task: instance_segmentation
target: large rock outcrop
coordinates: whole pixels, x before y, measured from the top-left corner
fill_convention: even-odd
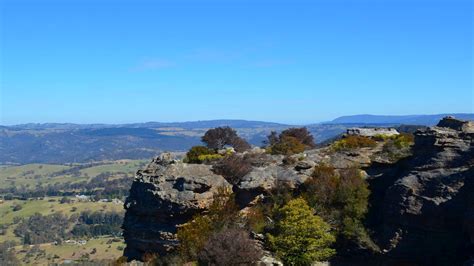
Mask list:
[[[154,160],[143,170],[138,171],[125,204],[126,213],[123,226],[125,240],[127,244],[124,254],[127,258],[141,260],[144,253],[154,253],[165,254],[176,246],[177,242],[175,234],[177,225],[183,224],[191,219],[193,215],[207,208],[211,201],[213,195],[218,187],[231,187],[224,178],[213,173],[209,165],[187,164],[173,160],[168,154],[164,154]]]
[[[445,118],[436,126],[416,133],[412,156],[394,165],[384,166],[376,165],[367,170],[371,176],[372,204],[369,216],[370,222],[376,232],[378,242],[387,260],[397,263],[410,263],[416,265],[455,265],[468,259],[470,249],[474,243],[474,151],[473,144],[474,136],[474,123],[457,120],[453,118]]]

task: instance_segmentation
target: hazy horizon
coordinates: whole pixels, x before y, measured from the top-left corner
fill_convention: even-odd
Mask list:
[[[129,124],[152,123],[182,123],[199,122],[227,120],[232,121],[264,122],[271,123],[286,125],[304,125],[317,124],[321,123],[330,122],[338,118],[344,117],[359,116],[384,116],[393,117],[416,116],[427,116],[436,115],[453,114],[474,115],[474,113],[460,113],[449,112],[445,113],[425,114],[392,115],[388,114],[352,114],[344,115],[332,118],[327,120],[321,121],[295,122],[289,121],[290,122],[280,121],[257,120],[251,119],[229,118],[220,118],[200,120],[165,121],[129,121],[114,123],[101,122],[95,123],[80,123],[68,121],[53,122],[31,122],[15,124],[0,124],[2,126],[13,126],[31,124],[66,124],[89,125],[112,125]]]

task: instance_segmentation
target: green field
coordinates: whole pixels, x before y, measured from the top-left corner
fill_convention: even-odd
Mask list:
[[[61,165],[35,164],[27,164],[29,165],[15,166],[4,166],[0,167],[0,188],[5,188],[13,186],[23,186],[33,188],[38,183],[53,183],[59,181],[68,182],[66,176],[56,178],[50,176],[53,174],[65,170],[72,168],[71,166]]]
[[[113,211],[120,212],[124,211],[122,204],[117,204],[110,202],[82,202],[75,199],[71,198],[73,202],[61,204],[60,202],[60,197],[46,197],[46,198],[35,200],[7,200],[0,204],[0,217],[2,217],[0,224],[6,224],[10,225],[4,236],[0,235],[0,243],[9,240],[13,240],[21,243],[21,238],[14,236],[13,231],[16,225],[12,224],[15,217],[23,218],[27,218],[36,213],[46,215],[60,212],[67,216],[84,211],[101,211],[108,212]],[[11,209],[16,205],[22,206],[21,210],[15,211]],[[73,208],[76,210],[73,212]]]
[[[16,257],[21,261],[22,265],[47,265],[53,263],[64,263],[70,261],[78,261],[85,258],[88,260],[98,261],[109,260],[107,261],[115,260],[121,256],[122,256],[125,245],[123,239],[119,239],[110,237],[101,237],[87,240],[86,244],[64,243],[57,245],[49,243],[39,245],[39,249],[42,252],[31,252],[33,246],[16,246],[14,250]]]
[[[119,161],[96,163],[93,165],[80,169],[74,173],[63,173],[63,171],[72,170],[79,165],[63,165],[41,164],[31,164],[19,166],[0,166],[0,189],[3,189],[11,187],[20,187],[24,186],[26,189],[33,190],[39,184],[43,185],[68,183],[67,182],[73,183],[90,180],[100,174],[108,172],[119,177],[126,175],[133,176],[138,169],[148,162],[147,160],[119,160]]]
[[[56,212],[61,212],[66,215],[69,216],[74,213],[79,213],[86,210],[95,211],[123,211],[123,205],[109,202],[82,202],[72,198],[73,202],[61,204],[60,201],[61,197],[46,197],[38,200],[7,200],[0,204],[0,217],[2,217],[0,224],[8,224],[13,222],[14,217],[27,218],[35,213],[39,213],[43,215],[47,215]],[[13,211],[12,208],[14,205],[18,205],[22,206],[22,209],[17,211]],[[70,211],[74,208],[76,208],[75,212]],[[0,243],[2,238],[0,237]]]

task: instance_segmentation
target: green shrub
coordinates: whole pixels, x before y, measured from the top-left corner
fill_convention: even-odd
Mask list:
[[[204,146],[193,146],[187,153],[186,155],[185,162],[190,163],[195,163],[199,164],[206,160],[201,160],[202,159],[207,159],[206,155],[216,155],[216,152],[212,149],[210,149]],[[200,158],[201,155],[201,159]]]
[[[332,146],[333,150],[338,151],[351,150],[359,148],[371,147],[375,147],[378,143],[376,141],[368,137],[362,136],[351,135],[344,138],[333,143]]]
[[[410,148],[414,143],[414,138],[412,134],[403,133],[386,140],[385,141],[382,148],[381,155],[386,157],[390,159],[391,161],[395,161],[408,156],[412,153]]]
[[[234,226],[238,223],[240,223],[240,218],[237,205],[235,203],[233,195],[231,191],[225,188],[220,188],[213,196],[212,202],[206,214],[199,214],[194,216],[192,221],[185,224],[178,228],[177,233],[177,237],[179,241],[179,245],[178,250],[182,258],[189,260],[195,260],[208,241],[211,235]]]
[[[218,160],[223,158],[223,156],[219,154],[203,154],[198,156],[198,160],[201,162],[210,162]]]
[[[178,250],[183,258],[191,259],[195,259],[204,246],[207,242],[213,231],[211,219],[207,216],[198,215],[194,217],[192,221],[185,224],[178,229],[177,233],[177,237],[179,241],[179,246]]]
[[[397,135],[387,135],[379,134],[374,136],[373,139],[378,141],[391,142],[398,148],[402,148],[410,146],[414,143],[414,138],[413,134],[405,133],[401,133]]]
[[[342,170],[338,173],[330,166],[323,165],[315,168],[311,179],[307,180],[303,187],[303,196],[309,203],[325,220],[329,221],[340,237],[346,240],[353,240],[357,241],[368,238],[367,237],[362,221],[368,209],[368,198],[370,193],[367,182],[361,177],[359,169],[355,168],[351,168]]]
[[[304,151],[306,147],[303,143],[300,142],[297,138],[289,136],[285,136],[282,138],[275,144],[270,147],[269,150],[271,154],[277,154],[290,155],[300,153]]]
[[[263,210],[262,206],[258,205],[254,206],[248,210],[246,217],[247,225],[248,228],[254,232],[259,233],[263,233],[266,226],[264,210]]]
[[[13,206],[12,209],[14,212],[18,211],[22,209],[22,206],[19,204],[17,204]]]
[[[304,145],[309,148],[313,148],[316,146],[314,142],[314,138],[311,134],[307,129],[306,127],[301,127],[303,128],[290,128],[283,131],[281,133],[279,138],[281,139],[285,137],[293,137],[295,138]]]
[[[377,134],[372,137],[372,138],[377,141],[385,141],[387,140],[396,138],[397,135],[393,135],[381,134]]]
[[[219,127],[208,130],[201,139],[207,146],[207,147],[211,149],[218,150],[223,148],[227,145],[232,146],[236,151],[241,152],[245,151],[251,148],[250,144],[247,143],[244,139],[240,138],[235,130],[227,126],[225,127]]]
[[[399,148],[405,148],[410,146],[414,144],[414,136],[411,134],[406,133],[402,133],[398,135],[397,136],[394,140],[394,145]]]
[[[281,219],[276,222],[275,234],[268,234],[268,240],[270,245],[280,259],[287,265],[310,265],[315,261],[319,261],[326,260],[335,254],[335,250],[329,247],[335,242],[335,238],[330,232],[330,226],[322,220],[322,218],[313,214],[313,210],[310,208],[305,200],[301,198],[290,200],[284,207],[279,210]]]
[[[230,266],[245,265],[254,265],[262,257],[262,251],[250,237],[248,232],[239,228],[233,228],[218,232],[211,236],[210,238],[199,255],[199,265],[226,265]]]
[[[306,149],[315,147],[314,139],[313,137],[306,128],[290,128],[283,131],[277,136],[276,132],[272,131],[270,135],[267,136],[267,140],[263,143],[269,146],[266,147],[268,153],[275,154],[290,155],[300,153]]]
[[[242,178],[246,175],[252,170],[252,166],[249,157],[237,155],[238,154],[232,154],[227,156],[213,167],[213,172],[217,174],[222,175],[230,184],[235,185],[239,183]]]

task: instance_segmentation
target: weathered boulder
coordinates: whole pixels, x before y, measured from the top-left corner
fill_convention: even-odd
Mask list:
[[[175,247],[177,243],[175,234],[177,225],[182,224],[190,220],[192,216],[206,208],[211,202],[213,195],[219,187],[231,187],[222,176],[213,173],[210,166],[197,164],[187,164],[173,160],[168,154],[164,154],[153,160],[145,169],[137,172],[135,179],[130,190],[130,194],[125,203],[126,214],[123,225],[125,240],[127,244],[124,254],[128,259],[141,259],[146,252],[164,254]]]
[[[474,133],[474,122],[472,121],[467,121],[459,120],[451,116],[447,116],[441,120],[440,121],[437,126],[440,127],[449,128],[467,133]]]
[[[298,171],[295,165],[284,165],[281,160],[279,164],[274,163],[266,164],[253,168],[251,172],[244,176],[238,184],[233,188],[236,193],[236,201],[242,208],[254,200],[257,196],[265,194],[278,185],[284,183],[291,187],[297,187],[306,181],[309,177],[308,173],[312,169],[299,169]],[[278,155],[276,158],[282,159]]]

